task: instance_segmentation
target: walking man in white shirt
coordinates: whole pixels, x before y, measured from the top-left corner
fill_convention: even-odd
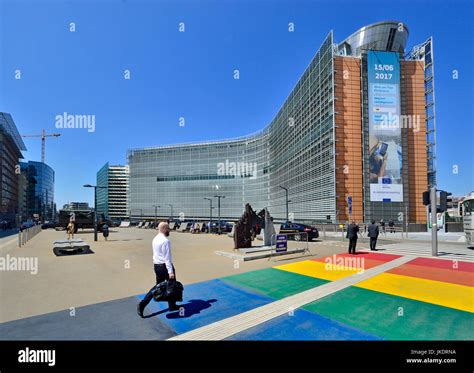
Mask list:
[[[175,270],[172,262],[171,251],[171,244],[167,237],[170,235],[170,228],[167,222],[161,222],[158,226],[159,233],[155,237],[152,242],[154,270],[156,275],[156,284],[158,284],[165,280],[175,279]],[[156,287],[152,287],[143,300],[137,305],[137,311],[139,316],[143,317],[143,312],[145,308],[153,298],[153,291]],[[175,301],[168,301],[169,311],[180,310]]]

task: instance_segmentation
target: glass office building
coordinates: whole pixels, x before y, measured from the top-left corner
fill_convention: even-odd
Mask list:
[[[129,150],[130,182],[129,205],[131,218],[153,218],[155,206],[160,206],[158,216],[191,219],[207,219],[210,214],[210,202],[205,198],[213,198],[215,208],[218,196],[222,196],[220,214],[223,219],[236,219],[241,216],[245,203],[250,203],[255,210],[267,207],[276,220],[286,220],[286,187],[289,195],[289,219],[295,221],[318,222],[381,219],[400,221],[400,213],[413,223],[425,223],[426,219],[420,193],[427,188],[428,176],[435,181],[434,153],[435,143],[427,138],[434,130],[434,97],[428,98],[425,84],[428,68],[426,43],[417,53],[404,53],[409,31],[401,22],[387,21],[363,27],[341,43],[335,43],[330,32],[274,118],[262,131],[241,138],[201,143],[151,147]],[[403,125],[392,131],[378,129],[388,116],[390,126],[393,117],[414,119],[418,125],[416,131]],[[429,118],[424,108],[431,98],[433,107],[433,116]],[[371,81],[385,77],[388,81]]]
[[[33,161],[21,164],[22,172],[26,172],[27,183],[26,190],[26,208],[28,218],[33,218],[43,222],[46,221],[54,221],[56,217],[56,211],[54,200],[54,190],[55,174],[53,169],[45,163]]]
[[[0,222],[6,222],[9,226],[14,227],[21,223],[22,218],[19,197],[20,180],[19,179],[19,161],[22,157],[22,151],[26,151],[25,145],[18,131],[11,115],[7,113],[0,112],[0,204]]]
[[[98,214],[102,214],[111,219],[116,219],[120,220],[128,217],[128,202],[129,180],[129,170],[128,165],[110,165],[107,162],[97,173],[97,186],[100,186],[104,188],[97,188],[97,210]]]

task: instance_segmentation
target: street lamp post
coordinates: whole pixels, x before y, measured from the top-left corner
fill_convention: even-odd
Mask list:
[[[171,204],[169,204],[167,205],[171,207],[171,220],[172,222],[174,218],[173,209],[173,205]]]
[[[288,205],[289,202],[288,199],[288,189],[282,186],[278,186],[282,189],[285,190],[286,196],[286,222],[290,221],[289,220]]]
[[[155,209],[155,224],[156,226],[157,218],[157,208],[158,208],[162,207],[158,205],[153,205],[153,206]]]
[[[212,221],[212,198],[208,198],[206,197],[203,199],[208,200],[209,200],[210,204],[210,219],[208,232],[211,233]]]
[[[215,198],[218,198],[218,233],[220,236],[221,232],[221,227],[220,210],[220,202],[221,198],[225,198],[225,196],[220,195],[216,195]]]
[[[101,189],[105,189],[108,187],[102,186],[95,186],[90,184],[86,184],[82,186],[85,187],[94,188],[94,240],[96,243],[98,239],[97,238],[97,188]]]

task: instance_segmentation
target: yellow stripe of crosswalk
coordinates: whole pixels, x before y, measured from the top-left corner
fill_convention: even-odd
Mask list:
[[[354,285],[355,286],[384,293],[412,299],[457,309],[470,312],[474,312],[474,288],[467,286],[413,277],[388,273],[384,273]]]
[[[343,267],[343,269],[337,266],[333,267],[329,267],[327,263],[314,261],[310,260],[300,262],[287,264],[274,267],[275,268],[281,270],[287,271],[330,281],[334,281],[355,274],[361,270],[351,268]]]
[[[357,287],[425,302],[461,310],[470,312],[474,312],[474,288],[462,285],[431,280],[420,278],[389,273],[383,273],[372,278],[356,284]],[[287,264],[273,267],[277,269],[330,281],[335,281],[356,274],[359,270],[350,268],[328,267],[327,263],[308,260],[300,262]]]

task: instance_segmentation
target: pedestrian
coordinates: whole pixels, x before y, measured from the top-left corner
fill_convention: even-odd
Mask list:
[[[388,226],[389,224],[389,230],[391,233],[395,233],[394,226],[394,222],[393,220],[389,220]]]
[[[66,229],[67,231],[68,236],[68,240],[72,239],[70,238],[74,239],[74,233],[75,229],[74,224],[73,222],[69,222]]]
[[[352,223],[348,225],[346,237],[347,238],[349,239],[349,254],[355,254],[359,230],[359,226],[357,225],[355,220],[352,220]]]
[[[372,220],[370,225],[368,227],[368,235],[370,238],[370,250],[372,251],[376,251],[376,245],[379,233],[379,227],[375,224],[375,220]]]
[[[384,219],[381,219],[380,221],[380,225],[382,229],[382,232],[385,236],[386,232],[386,231]]]
[[[105,240],[106,242],[109,235],[109,228],[108,224],[105,223],[102,227],[102,232]]]
[[[172,262],[171,249],[171,244],[168,238],[170,231],[169,224],[165,222],[161,222],[158,226],[159,233],[155,237],[152,242],[154,270],[156,278],[156,285],[166,280],[176,280],[175,268]],[[143,314],[144,310],[152,299],[155,287],[154,285],[137,306],[137,312],[140,317],[144,317]],[[168,305],[169,311],[175,311],[179,310],[179,307],[174,300],[168,300]]]

